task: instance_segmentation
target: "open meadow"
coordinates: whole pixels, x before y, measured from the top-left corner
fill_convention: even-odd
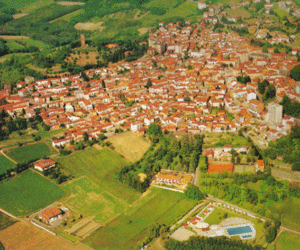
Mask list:
[[[12,225],[16,222],[16,220],[1,212],[0,213],[0,231]]]
[[[131,203],[138,198],[140,194],[133,189],[117,181],[115,176],[119,169],[128,164],[128,162],[115,153],[109,149],[98,150],[93,147],[91,147],[84,150],[78,151],[68,156],[61,156],[57,157],[56,161],[71,174],[76,177],[85,176],[89,177],[92,181],[104,190],[109,194],[115,197],[120,200],[120,203]]]
[[[46,144],[47,143],[38,143],[36,144],[29,145],[27,146],[14,148],[7,151],[5,153],[14,160],[20,163],[28,162],[29,161],[42,158],[44,156],[48,156],[57,153],[51,146]]]
[[[25,216],[30,214],[50,204],[63,197],[65,193],[60,187],[46,179],[41,175],[30,170],[27,170],[13,179],[0,183],[0,207],[17,216]]]
[[[275,243],[274,242],[275,248],[276,249],[280,250],[283,249],[288,249],[292,250],[293,249],[300,249],[300,236],[296,234],[290,232],[284,231],[277,237]]]
[[[6,171],[11,169],[15,167],[15,164],[7,158],[0,153],[0,174],[6,173]]]
[[[132,132],[128,131],[114,136],[109,138],[108,141],[111,142],[114,147],[116,152],[122,155],[128,160],[132,162],[135,162],[141,159],[150,146],[152,144],[148,141],[138,136]]]
[[[149,191],[134,203],[121,215],[105,226],[100,228],[83,242],[84,243],[96,249],[133,249],[139,241],[143,240],[148,234],[147,228],[151,225],[156,223],[168,226],[174,223],[192,208],[196,203],[195,201],[184,198],[183,194],[162,189],[156,188],[150,188]]]

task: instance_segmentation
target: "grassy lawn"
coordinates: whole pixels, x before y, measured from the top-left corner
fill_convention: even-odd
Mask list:
[[[232,217],[237,217],[238,215],[229,212],[222,209],[218,208],[215,207],[214,211],[205,219],[205,222],[211,225],[217,225],[225,219],[224,216],[226,212],[228,214],[227,218]]]
[[[30,170],[28,170],[16,177],[8,181],[0,183],[0,200],[1,208],[17,216],[23,216],[28,215],[54,202],[65,195],[65,192],[58,186],[54,184],[40,175]]]
[[[241,16],[243,18],[249,18],[251,17],[251,13],[250,13],[246,10],[242,8],[238,9],[227,9],[226,12],[228,16],[232,17]]]
[[[11,149],[5,152],[7,155],[16,161],[22,163],[27,162],[31,160],[42,158],[44,156],[48,156],[57,153],[51,146],[46,144],[47,143],[36,143],[38,144],[34,144],[22,147]]]
[[[28,39],[18,40],[19,39],[13,41],[20,42],[21,44],[25,44],[28,48],[30,46],[34,46],[39,48],[42,49],[46,49],[51,47],[47,44],[41,41],[37,40]]]
[[[194,206],[196,202],[184,198],[183,194],[166,190],[154,188],[151,188],[149,193],[138,200],[121,215],[104,227],[99,228],[96,232],[82,242],[96,249],[133,249],[140,240],[144,239],[148,234],[147,228],[154,223],[170,225],[174,223]]]
[[[108,141],[112,143],[115,148],[115,151],[120,154],[124,156],[128,161],[134,162],[140,160],[144,154],[148,149],[150,147],[151,143],[138,136],[132,132],[128,131],[114,136],[109,138]]]
[[[61,201],[73,208],[77,211],[89,217],[103,225],[107,223],[114,218],[119,214],[127,207],[127,203],[121,200],[110,194],[100,187],[89,178],[88,177],[84,177],[70,183],[65,184],[61,186],[67,193],[72,193],[72,195]]]
[[[247,138],[240,136],[238,136],[233,133],[206,133],[204,140],[204,146],[205,148],[214,147],[222,147],[227,144],[231,145],[233,147],[239,147],[245,145],[249,145]]]
[[[16,165],[0,153],[0,174],[5,173],[6,173],[7,170],[10,169],[14,168],[15,166]]]
[[[0,213],[0,230],[2,230],[10,226],[16,222],[17,221],[12,218],[1,212]]]
[[[11,50],[19,49],[23,49],[25,47],[17,43],[13,40],[7,40],[6,44],[9,48]]]
[[[96,184],[104,190],[117,198],[122,202],[127,202],[131,203],[138,198],[140,194],[133,189],[127,186],[122,184],[115,179],[115,174],[121,167],[126,165],[127,161],[112,151],[108,149],[98,150],[92,147],[91,147],[84,150],[76,152],[68,156],[62,157],[58,157],[57,160],[61,166],[68,170],[70,173],[76,177],[79,177],[84,175],[88,177]]]
[[[285,231],[281,234],[280,234],[278,238],[276,239],[275,244],[276,249],[282,250],[280,249],[300,249],[300,239],[299,235],[289,232]]]

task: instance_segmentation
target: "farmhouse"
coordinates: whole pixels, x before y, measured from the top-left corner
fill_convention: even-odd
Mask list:
[[[41,160],[40,160],[34,163],[34,168],[40,171],[42,171],[42,172],[54,167],[55,167],[56,162],[50,159],[43,159]]]
[[[43,222],[47,223],[50,223],[58,218],[61,218],[62,212],[59,208],[55,207],[48,209],[43,212],[39,215],[39,220],[40,218]]]
[[[229,163],[221,163],[215,164],[211,163],[210,165],[209,163],[208,169],[208,173],[225,172],[233,172],[233,164]]]

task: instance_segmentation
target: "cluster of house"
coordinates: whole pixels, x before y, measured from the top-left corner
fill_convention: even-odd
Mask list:
[[[259,100],[257,92],[257,79],[267,80],[277,88],[276,97],[280,101],[286,93],[292,100],[300,100],[300,89],[299,84],[287,77],[289,70],[298,63],[296,59],[287,59],[286,53],[274,53],[264,54],[261,47],[251,46],[249,39],[239,36],[236,32],[222,33],[214,32],[207,28],[204,21],[191,27],[190,22],[183,23],[160,23],[160,28],[149,36],[149,57],[145,57],[133,62],[119,62],[105,68],[86,70],[85,74],[92,79],[96,74],[99,80],[84,81],[80,74],[58,78],[52,78],[36,81],[31,77],[27,77],[24,82],[16,83],[19,90],[17,95],[11,95],[10,89],[6,88],[0,92],[0,101],[5,100],[7,104],[0,106],[0,110],[4,109],[13,117],[25,114],[27,118],[35,116],[37,109],[41,110],[40,116],[47,125],[52,129],[64,127],[68,129],[63,137],[53,139],[52,146],[59,146],[68,145],[72,141],[81,141],[86,133],[90,138],[96,138],[103,132],[108,136],[113,135],[116,128],[129,129],[139,134],[143,134],[147,126],[154,122],[159,122],[163,130],[172,131],[176,133],[223,132],[234,132],[244,126],[250,126],[253,117],[265,118],[267,112],[263,103]],[[237,76],[247,75],[251,77],[252,81],[245,84],[236,82]],[[228,119],[225,109],[234,114],[236,120]],[[125,68],[129,72],[125,74],[118,73]],[[150,78],[152,86],[145,87]]]
[[[182,173],[181,174],[169,172],[168,173],[158,172],[160,173],[156,174],[153,180],[153,184],[163,184],[167,185],[176,186],[180,187],[181,189],[185,189],[189,182],[190,183],[191,183],[193,179],[193,175],[192,174]]]

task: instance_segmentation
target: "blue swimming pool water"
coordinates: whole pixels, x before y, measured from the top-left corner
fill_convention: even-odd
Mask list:
[[[251,233],[252,231],[250,226],[242,226],[244,227],[229,228],[225,230],[229,233],[228,234],[232,236],[233,235],[237,235],[245,233]]]
[[[251,235],[243,235],[242,238],[244,239],[251,238],[253,236]]]

